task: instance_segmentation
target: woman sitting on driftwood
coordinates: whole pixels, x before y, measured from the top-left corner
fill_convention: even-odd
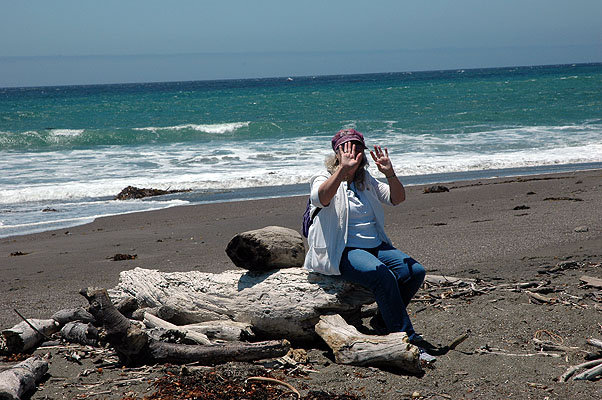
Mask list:
[[[326,161],[327,171],[311,177],[311,215],[315,216],[308,232],[309,249],[305,261],[305,267],[311,271],[328,275],[340,275],[346,280],[367,287],[374,295],[380,312],[373,320],[373,326],[383,328],[378,333],[406,332],[411,343],[418,345],[424,341],[414,330],[406,309],[407,305],[423,283],[425,272],[424,267],[412,258],[394,247],[384,231],[384,213],[382,204],[397,205],[405,200],[405,189],[395,173],[386,147],[375,146],[370,154],[380,172],[386,176],[387,184],[378,181],[370,175],[366,168],[368,163],[364,152],[366,148],[363,135],[354,129],[344,129],[335,134],[331,141],[335,155]],[[421,358],[433,362],[434,358],[421,349]],[[317,213],[313,212],[318,208],[322,209]]]

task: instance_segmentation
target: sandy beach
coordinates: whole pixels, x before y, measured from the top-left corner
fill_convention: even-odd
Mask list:
[[[429,273],[475,278],[490,282],[511,282],[545,280],[582,299],[599,290],[579,288],[579,277],[583,274],[602,278],[602,170],[569,173],[448,183],[449,192],[423,194],[424,186],[407,187],[407,200],[399,206],[386,208],[386,229],[395,245],[421,262]],[[306,197],[297,197],[178,207],[163,210],[102,218],[87,225],[0,240],[0,291],[2,295],[0,328],[10,327],[20,321],[13,308],[31,318],[46,318],[59,309],[86,304],[77,291],[88,286],[111,288],[117,285],[120,271],[141,267],[163,271],[189,271],[218,272],[236,268],[224,252],[228,242],[236,233],[271,225],[277,225],[299,230]],[[363,383],[344,375],[357,368],[342,366],[330,378],[327,371],[312,376],[314,384],[346,388],[355,394],[363,384],[366,398],[396,398],[395,393],[447,394],[451,398],[563,397],[600,398],[602,394],[599,384],[588,382],[555,383],[552,379],[562,373],[568,366],[583,362],[583,355],[573,353],[559,358],[468,355],[461,352],[452,352],[439,357],[435,367],[421,379],[365,369]],[[585,307],[573,307],[563,304],[533,305],[523,293],[497,293],[458,301],[447,307],[430,307],[412,316],[416,329],[433,343],[446,343],[469,328],[472,336],[463,345],[466,352],[487,344],[516,353],[534,353],[529,342],[537,330],[551,330],[564,338],[565,345],[586,348],[585,338],[602,336],[600,309],[593,301],[585,302]],[[541,270],[567,260],[578,261],[583,267],[552,276],[542,275]],[[113,261],[109,258],[118,253],[137,255],[135,260]],[[411,304],[410,311],[415,313],[423,305]],[[39,391],[31,398],[43,398],[44,391]]]

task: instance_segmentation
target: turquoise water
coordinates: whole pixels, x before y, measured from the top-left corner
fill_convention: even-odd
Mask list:
[[[256,193],[250,197],[278,195],[281,185],[302,184],[321,166],[324,158],[331,153],[328,139],[342,127],[353,127],[365,133],[369,145],[378,144],[388,147],[398,174],[416,183],[433,174],[482,174],[488,171],[511,171],[568,166],[602,163],[602,64],[572,65],[315,77],[140,84],[0,89],[0,237],[78,223],[98,216],[203,201],[203,194],[220,192],[222,201],[245,193]],[[178,196],[134,202],[112,202],[112,196],[128,185],[162,188],[194,188],[194,196]],[[58,212],[40,212],[48,206]]]

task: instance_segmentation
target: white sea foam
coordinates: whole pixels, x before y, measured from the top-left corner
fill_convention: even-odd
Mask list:
[[[34,212],[25,213],[24,210],[20,210],[20,216],[14,219],[7,224],[0,223],[0,238],[16,235],[26,234],[45,231],[52,229],[57,229],[85,224],[93,221],[97,218],[143,211],[150,211],[188,204],[190,203],[182,200],[160,201],[148,202],[132,200],[127,202],[111,202],[81,203],[74,204],[75,207],[69,208],[66,203],[56,207],[61,209],[56,213],[44,213],[43,217],[36,217]],[[82,207],[82,205],[93,205],[96,207]]]
[[[170,130],[175,131],[187,129],[208,133],[217,134],[231,133],[241,128],[246,127],[251,123],[249,122],[231,122],[233,123],[213,124],[186,124],[174,126],[162,127],[152,127],[134,128],[134,130],[141,131],[152,131],[150,132],[164,131],[162,130],[168,131]]]
[[[69,137],[73,137],[81,135],[84,131],[84,129],[53,129],[50,131],[52,135],[59,136]]]

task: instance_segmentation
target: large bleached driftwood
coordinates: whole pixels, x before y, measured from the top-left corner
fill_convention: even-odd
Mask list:
[[[20,400],[22,395],[33,389],[43,376],[48,370],[48,362],[38,356],[33,356],[7,370],[0,373],[0,400]]]
[[[320,317],[320,322],[316,325],[315,330],[329,346],[333,351],[337,363],[364,366],[369,366],[393,368],[397,368],[410,373],[418,373],[422,371],[419,358],[419,348],[409,343],[407,334],[403,332],[397,332],[382,336],[366,335],[359,332],[355,327],[348,325],[340,315],[330,315]]]
[[[106,290],[95,288],[87,288],[79,292],[90,302],[90,312],[98,322],[103,324],[106,334],[105,338],[116,351],[121,361],[126,365],[132,365],[153,364],[159,362],[183,363],[196,362],[204,365],[232,361],[249,361],[283,356],[290,350],[290,343],[285,340],[277,340],[254,343],[217,344],[209,345],[190,345],[170,343],[155,340],[130,320],[121,314],[110,300]]]
[[[130,295],[136,298],[141,305],[162,308],[159,317],[179,325],[218,320],[229,320],[251,324],[256,332],[264,337],[285,338],[292,340],[312,340],[316,338],[314,327],[321,315],[337,313],[359,313],[362,305],[373,303],[373,296],[366,290],[336,277],[310,273],[302,268],[291,268],[266,272],[254,272],[238,270],[216,274],[193,271],[187,272],[164,273],[154,270],[137,268],[120,273],[120,284],[111,292],[114,300]]]

